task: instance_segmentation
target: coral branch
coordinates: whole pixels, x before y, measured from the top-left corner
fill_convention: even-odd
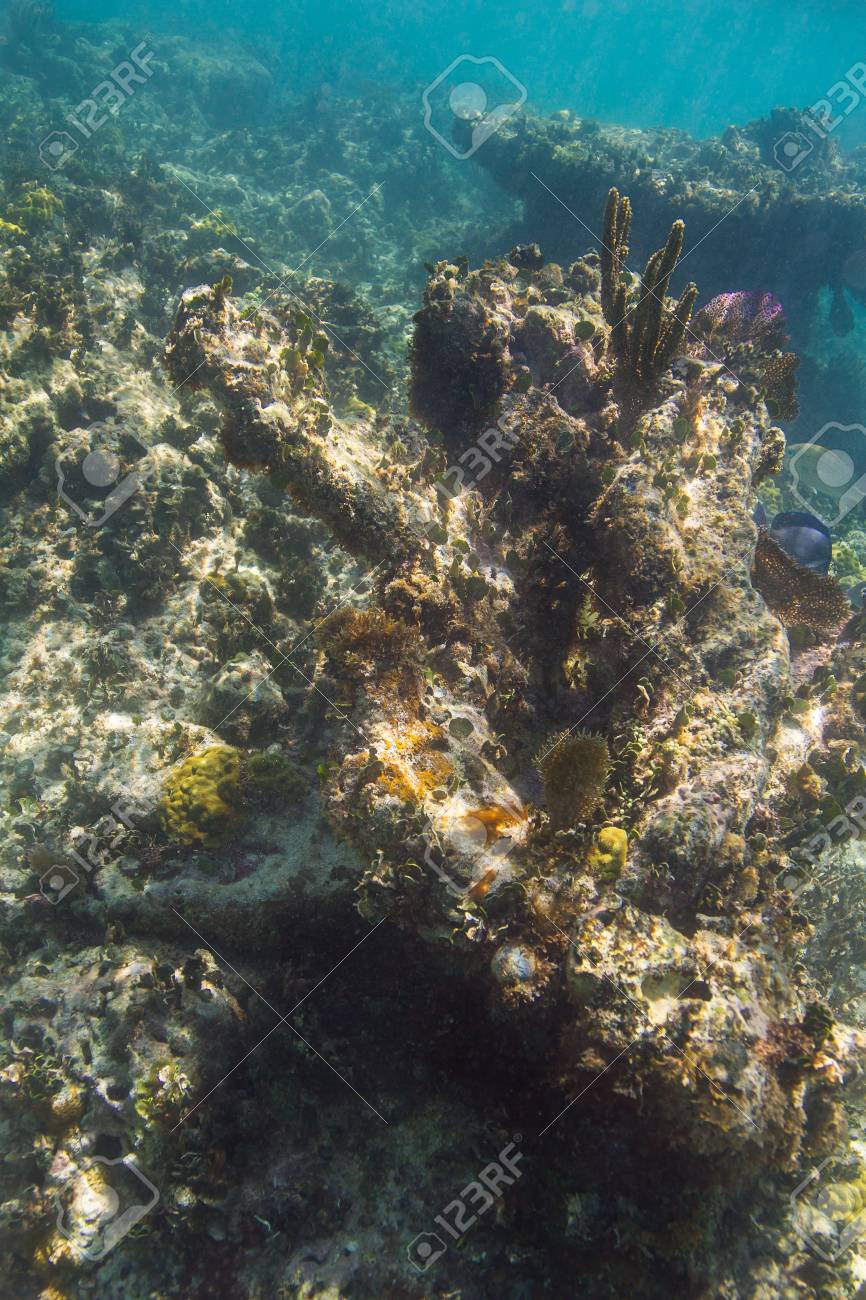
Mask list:
[[[696,284],[688,285],[673,308],[668,307],[666,300],[671,278],[681,254],[685,227],[681,220],[674,221],[665,245],[649,258],[642,277],[637,303],[629,306],[625,267],[632,213],[630,200],[612,187],[607,202],[601,258],[601,300],[605,319],[611,327],[611,346],[618,363],[622,381],[636,387],[653,387],[669,366],[683,342],[698,292]]]

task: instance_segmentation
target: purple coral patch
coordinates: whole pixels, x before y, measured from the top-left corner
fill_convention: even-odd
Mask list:
[[[747,291],[743,290],[724,293],[714,298],[695,315],[694,324],[699,331],[710,337],[722,335],[731,342],[778,342],[785,333],[786,320],[782,304],[772,293],[765,291]]]

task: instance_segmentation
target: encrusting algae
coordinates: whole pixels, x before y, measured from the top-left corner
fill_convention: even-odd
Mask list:
[[[628,848],[628,836],[625,830],[616,826],[608,826],[600,829],[597,833],[594,842],[587,855],[587,865],[590,871],[604,879],[614,879],[620,874],[625,866]]]

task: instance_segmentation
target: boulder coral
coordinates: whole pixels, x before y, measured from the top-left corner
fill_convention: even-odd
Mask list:
[[[213,745],[185,760],[168,778],[160,808],[168,836],[180,843],[213,846],[219,844],[238,817],[237,802],[240,780],[240,753],[231,746]]]

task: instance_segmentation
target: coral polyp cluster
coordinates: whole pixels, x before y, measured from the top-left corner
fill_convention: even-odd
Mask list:
[[[160,805],[161,818],[168,837],[178,844],[215,848],[225,844],[251,813],[290,809],[302,800],[308,789],[308,782],[293,762],[279,752],[259,751],[248,753],[227,745],[211,745],[185,759],[167,778]]]
[[[650,396],[655,385],[682,347],[698,292],[697,286],[692,282],[684,289],[675,305],[668,307],[667,300],[671,277],[681,255],[685,229],[681,219],[674,222],[665,245],[649,257],[634,300],[630,296],[631,275],[624,279],[628,255],[632,213],[630,201],[612,188],[608,198],[601,244],[601,300],[605,318],[611,330],[610,342],[618,364],[618,375]]]
[[[761,530],[755,552],[753,579],[756,587],[786,627],[803,626],[820,635],[837,632],[852,614],[851,607],[840,584],[833,578],[807,569],[788,555],[765,531]]]
[[[616,879],[624,868],[628,850],[628,834],[622,827],[608,826],[600,829],[587,856],[587,867],[604,879]]]

